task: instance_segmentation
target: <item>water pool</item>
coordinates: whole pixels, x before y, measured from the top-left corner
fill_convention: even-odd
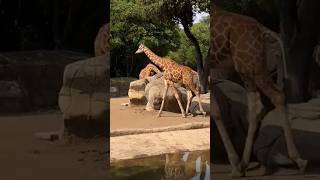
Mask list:
[[[172,154],[166,154],[157,156],[120,161],[111,164],[110,173],[113,180],[210,180],[210,152],[208,149],[207,151],[179,152]]]

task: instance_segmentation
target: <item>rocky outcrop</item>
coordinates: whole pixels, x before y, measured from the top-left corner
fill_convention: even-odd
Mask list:
[[[109,95],[108,91],[109,85],[108,77],[109,67],[109,56],[105,55],[73,63],[67,65],[64,72],[63,83],[59,96],[59,105],[63,115],[66,130],[71,133],[81,137],[106,136],[110,108],[109,107]]]
[[[146,105],[146,110],[148,111],[159,110],[161,105],[164,88],[164,81],[161,73],[153,76],[131,82],[128,93],[130,102],[130,105]],[[173,88],[169,87],[165,101],[164,108],[165,111],[175,112],[179,113],[181,112],[178,104],[173,92]],[[176,84],[176,88],[180,98],[182,104],[184,108],[186,108],[187,100],[187,93],[186,89]],[[206,94],[202,94],[201,99],[204,110],[209,113],[210,111],[210,93]],[[198,102],[196,96],[191,103],[190,108],[190,112],[195,113],[199,109]],[[194,83],[198,85],[198,79],[195,71]]]
[[[131,105],[145,105],[147,101],[146,97],[145,96],[145,89],[147,84],[147,80],[145,79],[141,79],[134,81],[130,82],[130,84],[128,92],[129,100]]]
[[[147,110],[149,111],[161,109],[160,108],[164,91],[164,82],[163,77],[162,77],[148,83],[146,86],[145,91],[145,96],[147,100],[146,109]],[[173,89],[169,86],[168,90],[164,105],[163,110],[173,112],[181,112],[178,104],[176,98],[175,98]],[[178,93],[183,107],[186,107],[187,101],[187,92],[185,88],[180,87],[176,87]]]

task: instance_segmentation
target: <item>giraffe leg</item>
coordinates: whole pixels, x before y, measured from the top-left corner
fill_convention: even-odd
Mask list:
[[[191,87],[189,87],[193,93],[195,93],[197,97],[199,105],[200,111],[205,117],[206,113],[203,109],[200,97],[200,94],[198,90],[195,90],[197,89],[193,86]]]
[[[256,79],[256,83],[261,90],[271,101],[274,105],[275,106],[275,110],[278,112],[281,117],[283,124],[282,122],[282,127],[284,131],[285,141],[286,139],[287,148],[289,156],[298,166],[302,174],[304,172],[307,165],[308,161],[301,158],[293,139],[292,129],[291,129],[289,120],[287,107],[285,103],[285,96],[282,91],[279,90],[271,80],[264,76]]]
[[[250,157],[252,152],[252,148],[255,135],[258,125],[258,115],[260,114],[263,107],[263,106],[260,100],[260,96],[259,92],[255,91],[251,91],[247,93],[248,101],[248,110],[247,117],[249,124],[248,133],[246,139],[245,147],[244,149],[242,158],[241,163],[241,170],[245,171],[245,170],[248,166],[250,162]]]
[[[211,94],[211,115],[214,120],[220,135],[223,143],[225,147],[228,157],[230,163],[232,167],[232,171],[231,176],[234,177],[241,177],[244,175],[240,170],[239,158],[237,154],[225,127],[222,121],[221,117],[221,113],[218,105],[215,100],[215,98],[213,94]]]
[[[186,110],[186,115],[189,115],[188,111],[189,113],[189,108],[192,100],[194,96],[193,95],[191,90],[187,90],[187,98],[188,102],[187,100],[187,106],[185,112]]]
[[[168,83],[165,79],[164,84],[165,85],[164,90],[162,100],[161,106],[157,116],[157,118],[160,117],[160,116],[162,112],[165,100],[165,99],[167,95],[168,87]]]
[[[175,87],[174,86],[174,85],[171,81],[170,85],[172,88],[174,92],[174,95],[179,105],[181,111],[182,117],[186,118],[184,117],[186,117],[186,114],[184,110],[181,102],[180,99],[179,95]]]

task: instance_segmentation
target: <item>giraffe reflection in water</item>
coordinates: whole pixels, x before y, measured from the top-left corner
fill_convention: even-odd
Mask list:
[[[200,154],[187,152],[176,152],[178,153],[170,154],[165,154],[166,158],[164,170],[164,178],[161,179],[163,180],[209,180],[210,178],[210,171],[209,160],[204,154]]]

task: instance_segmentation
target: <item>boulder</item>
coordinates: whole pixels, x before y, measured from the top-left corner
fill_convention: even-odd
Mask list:
[[[63,114],[66,131],[81,137],[106,136],[107,134],[108,120],[110,111],[109,106],[109,95],[108,91],[109,85],[109,81],[107,81],[109,72],[109,55],[104,55],[72,63],[65,67],[63,79],[63,85],[60,91],[59,98],[59,106]]]
[[[145,89],[147,83],[146,79],[141,79],[139,80],[138,80],[130,82],[130,84],[129,88],[128,93],[130,104],[131,105],[144,105],[146,104]]]
[[[146,110],[150,111],[155,110],[159,110],[161,105],[163,93],[164,91],[164,82],[163,77],[161,77],[157,79],[150,82],[146,85],[145,92],[145,96],[147,100],[146,109]],[[177,101],[174,96],[173,89],[169,86],[163,110],[173,112],[181,112]],[[178,86],[176,86],[181,102],[184,108],[185,109],[187,102],[187,93],[186,89]]]

